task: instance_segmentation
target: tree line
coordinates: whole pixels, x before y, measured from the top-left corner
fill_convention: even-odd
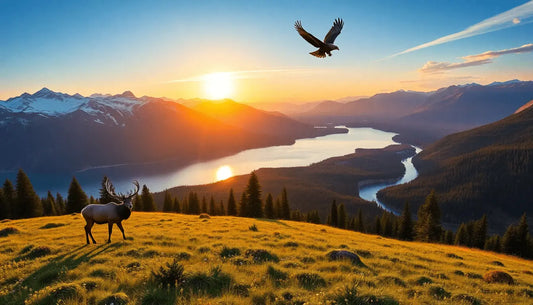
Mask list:
[[[354,216],[350,217],[346,214],[344,204],[337,205],[336,200],[332,202],[326,225],[360,232],[380,235],[385,237],[394,238],[406,241],[418,241],[463,246],[514,255],[526,258],[533,258],[533,238],[529,231],[526,214],[524,213],[517,224],[510,225],[502,236],[488,234],[488,220],[485,214],[479,219],[460,224],[456,232],[444,229],[441,223],[441,213],[435,192],[433,190],[426,198],[424,203],[417,212],[417,220],[413,220],[409,206],[409,202],[405,203],[404,208],[400,217],[385,211],[381,215],[369,220],[363,216],[361,210]]]
[[[417,212],[417,220],[412,219],[409,203],[405,203],[402,214],[398,216],[386,211],[370,220],[364,216],[361,210],[354,216],[349,216],[346,212],[345,206],[333,200],[326,224],[335,227],[409,241],[420,241],[472,247],[529,258],[533,258],[533,238],[529,231],[525,212],[518,223],[510,225],[503,236],[495,235],[489,236],[487,232],[488,221],[485,215],[479,219],[461,224],[456,232],[444,229],[441,223],[441,213],[435,191],[431,191]],[[169,191],[165,191],[162,211],[187,214],[198,214],[205,213],[215,216],[233,216],[301,221],[319,224],[321,223],[319,212],[315,210],[305,213],[291,209],[286,188],[282,190],[280,196],[274,200],[272,194],[267,194],[266,199],[262,199],[261,186],[256,174],[252,171],[247,185],[237,202],[233,189],[229,190],[227,202],[216,202],[212,196],[208,199],[204,196],[200,199],[197,193],[191,192],[180,201],[177,197],[173,197]],[[0,219],[12,218],[11,219],[70,214],[79,212],[88,204],[105,204],[117,200],[107,193],[104,184],[108,177],[103,177],[98,199],[86,194],[74,176],[71,182],[66,200],[58,192],[54,197],[49,190],[47,196],[42,198],[37,195],[28,177],[23,170],[18,170],[15,187],[8,178],[0,189]],[[143,185],[141,193],[134,198],[134,211],[157,211],[153,196],[147,186]]]

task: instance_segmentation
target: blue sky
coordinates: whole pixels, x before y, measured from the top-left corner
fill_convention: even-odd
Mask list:
[[[515,22],[504,22],[504,28],[490,32],[432,46],[392,57],[392,55],[463,30],[482,21],[528,3],[526,1],[216,1],[0,1],[0,100],[26,92],[34,92],[44,86],[56,91],[86,94],[97,92],[114,93],[131,90],[137,95],[166,96],[173,98],[203,97],[202,86],[198,81],[171,81],[193,79],[198,76],[214,72],[256,71],[252,73],[240,73],[231,98],[244,102],[304,101],[336,98],[405,89],[428,91],[451,84],[475,82],[485,83],[516,78],[527,80],[533,79],[533,53],[526,48],[466,64],[465,56],[517,48],[533,43],[533,22],[527,13]],[[300,37],[292,26],[299,19],[307,31],[322,39],[338,16],[344,19],[344,29],[335,42],[341,49],[326,59],[318,59],[309,55],[315,49]]]

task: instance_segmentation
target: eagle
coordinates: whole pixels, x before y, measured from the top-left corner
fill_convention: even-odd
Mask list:
[[[333,44],[337,36],[340,34],[344,24],[343,20],[341,18],[337,18],[334,22],[332,27],[326,35],[323,42],[318,39],[314,36],[306,31],[302,26],[299,20],[295,22],[295,28],[302,37],[308,42],[312,45],[319,48],[318,50],[310,53],[312,55],[323,59],[326,55],[331,56],[331,50],[340,50],[337,46]]]

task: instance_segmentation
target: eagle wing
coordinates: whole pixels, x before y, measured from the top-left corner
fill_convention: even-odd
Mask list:
[[[336,37],[340,34],[343,27],[344,23],[342,19],[339,18],[335,20],[332,27],[325,37],[324,40],[325,43],[329,43],[331,44],[335,41]]]
[[[295,26],[295,28],[302,37],[308,42],[314,46],[318,48],[322,47],[324,44],[324,43],[311,34],[304,30],[302,26],[300,21],[296,21]]]

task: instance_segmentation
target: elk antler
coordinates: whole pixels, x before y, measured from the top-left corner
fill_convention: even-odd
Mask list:
[[[126,197],[128,198],[132,198],[136,195],[137,195],[138,192],[140,187],[139,186],[139,182],[136,180],[134,180],[133,183],[135,187],[135,189],[130,192]]]
[[[117,195],[114,190],[114,186],[113,186],[108,178],[107,177],[105,183],[105,188],[108,194],[118,200],[122,200],[121,196]]]

